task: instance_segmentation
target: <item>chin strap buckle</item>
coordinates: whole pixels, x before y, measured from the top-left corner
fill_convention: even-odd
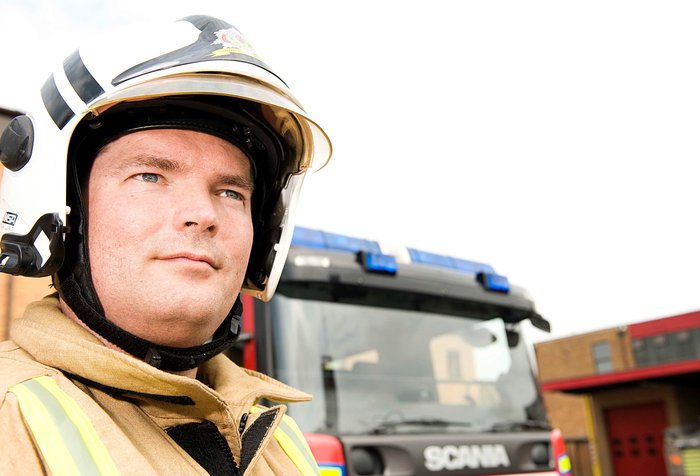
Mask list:
[[[161,356],[158,351],[153,348],[149,348],[146,353],[145,358],[144,356],[144,361],[155,368],[160,369],[162,362]]]

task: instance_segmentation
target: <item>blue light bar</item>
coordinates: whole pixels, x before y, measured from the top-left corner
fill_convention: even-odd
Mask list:
[[[493,273],[480,273],[477,275],[477,279],[486,290],[490,291],[506,293],[510,292],[510,285],[508,280],[506,276],[500,275]]]
[[[357,238],[316,230],[296,226],[292,240],[292,246],[296,246],[309,248],[342,251],[346,251],[356,253],[362,251],[382,254],[378,242]]]
[[[408,250],[412,262],[432,265],[456,270],[475,275],[481,273],[495,274],[495,270],[489,265],[482,263],[461,259],[451,257],[409,248]]]
[[[398,268],[396,256],[383,254],[378,242],[301,227],[296,227],[292,241],[292,246],[326,250],[344,251],[359,254],[360,262],[365,270],[396,275]],[[486,290],[507,293],[511,290],[506,276],[498,275],[490,265],[482,263],[414,249],[408,248],[409,257],[411,262],[445,268],[476,276],[478,280]]]
[[[360,252],[359,256],[365,270],[369,272],[374,272],[395,275],[397,274],[398,267],[396,259],[394,256],[379,253],[367,252]]]

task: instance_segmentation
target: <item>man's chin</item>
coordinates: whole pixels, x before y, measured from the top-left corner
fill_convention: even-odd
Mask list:
[[[163,345],[167,345],[175,347],[188,347],[200,345],[210,339],[229,313],[233,304],[229,307],[218,306],[213,307],[210,302],[206,305],[198,305],[193,301],[171,302],[151,309],[149,320],[151,325],[149,330],[143,329],[151,335],[150,341]]]
[[[159,345],[178,348],[187,348],[201,345],[209,341],[221,323],[201,322],[194,320],[187,319],[175,323],[164,321],[160,329],[145,330],[141,328],[136,334],[149,341]]]

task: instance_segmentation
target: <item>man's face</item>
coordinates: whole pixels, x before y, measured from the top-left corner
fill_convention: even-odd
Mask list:
[[[237,147],[222,139],[208,134],[184,130],[149,130],[128,134],[107,145],[96,157],[87,185],[88,247],[93,282],[108,319],[129,332],[159,344],[182,347],[202,344],[211,336],[230,310],[241,288],[253,240],[251,205],[253,179],[249,160]]]

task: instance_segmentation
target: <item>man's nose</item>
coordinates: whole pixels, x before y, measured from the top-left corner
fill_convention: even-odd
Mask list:
[[[215,231],[217,227],[217,216],[214,201],[214,197],[208,192],[191,192],[184,193],[179,197],[177,208],[174,219],[176,228],[181,230],[190,229],[200,231]]]

